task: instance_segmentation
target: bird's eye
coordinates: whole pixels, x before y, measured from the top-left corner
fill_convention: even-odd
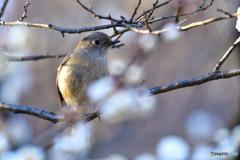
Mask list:
[[[99,46],[101,43],[101,41],[96,39],[97,40],[93,40],[93,44],[97,46]]]

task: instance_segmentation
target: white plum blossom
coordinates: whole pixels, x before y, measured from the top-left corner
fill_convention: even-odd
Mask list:
[[[232,136],[234,140],[236,143],[240,144],[240,125],[238,125],[234,127],[232,131]]]
[[[156,160],[156,159],[155,155],[148,153],[143,153],[139,155],[133,160]]]
[[[156,35],[148,34],[144,34],[140,36],[138,43],[139,45],[142,49],[144,53],[148,53],[152,52],[157,45],[158,41],[157,37],[158,38]]]
[[[1,156],[0,154],[0,159],[3,160],[25,160],[24,157],[23,157],[16,152],[14,151],[6,151],[8,152],[4,152]]]
[[[240,31],[240,15],[238,17],[237,15],[236,28],[238,31],[239,33]],[[239,7],[237,11],[237,14],[240,14],[240,7]]]
[[[152,112],[156,104],[156,100],[155,96],[149,97],[144,94],[140,94],[136,93],[134,89],[130,88],[123,88],[118,90],[113,94],[104,100],[99,104],[100,106],[100,113],[104,113],[102,117],[104,121],[105,120],[110,123],[116,123],[129,119],[134,118],[137,116],[148,117]]]
[[[186,119],[186,126],[185,124],[187,134],[190,139],[201,142],[206,141],[213,138],[212,137],[212,136],[217,128],[217,126],[221,121],[221,119],[215,114],[214,113],[198,109],[200,110],[196,110],[190,113]]]
[[[115,59],[111,61],[110,60],[109,67],[109,68],[111,75],[121,75],[126,67],[127,67],[127,63],[122,59]]]
[[[84,157],[89,149],[90,149],[92,140],[91,137],[91,130],[90,132],[91,127],[89,123],[88,126],[88,128],[85,123],[81,122],[78,122],[73,129],[73,133],[72,131],[71,135],[64,135],[57,137],[54,141],[54,146],[50,149],[49,153],[50,159],[55,160],[70,160],[78,158],[83,156]]]
[[[139,84],[145,77],[145,72],[143,68],[143,67],[134,64],[130,66],[127,70],[126,75],[125,73],[124,77],[126,84],[132,85]]]
[[[10,151],[6,152],[1,156],[1,160],[45,160],[46,158],[44,150],[40,147],[35,146],[31,145],[26,145],[22,147],[15,151]]]
[[[104,78],[97,81],[89,86],[88,91],[88,95],[91,102],[97,104],[99,111],[104,114],[101,116],[103,120],[105,120],[110,123],[116,123],[139,116],[146,117],[150,115],[152,113],[155,106],[157,102],[156,97],[152,96],[150,97],[143,93],[136,92],[136,89],[131,87],[121,86],[122,87],[117,87],[117,83],[113,78],[109,77],[108,78]]]
[[[175,23],[171,22],[168,23],[163,26],[164,29],[168,29],[170,30],[162,33],[163,39],[163,40],[168,41],[172,41],[178,39],[180,36],[180,32],[177,30],[176,25]]]
[[[3,102],[4,101],[11,103],[18,104],[20,100],[22,95],[27,92],[33,87],[34,83],[34,78],[32,75],[31,70],[28,66],[28,64],[22,63],[15,63],[10,65],[9,66],[9,71],[11,70],[5,78],[0,89],[0,93],[5,93],[0,96],[0,98]],[[14,90],[14,92],[11,91]]]
[[[194,147],[193,152],[191,156],[191,160],[206,160],[211,158],[210,153],[211,152],[213,151],[213,147],[209,145],[203,144],[198,144],[198,145]]]
[[[18,149],[17,152],[20,156],[20,157],[24,157],[24,160],[45,160],[45,154],[44,150],[40,147],[35,146],[31,145],[28,145],[24,146]]]
[[[33,135],[33,131],[27,120],[21,116],[15,115],[13,116],[15,117],[9,117],[5,124],[6,128],[5,129],[7,133],[9,141],[10,142],[12,146],[17,147],[15,146],[19,146],[28,142],[32,139]]]
[[[103,160],[128,160],[126,157],[120,154],[113,154],[109,156],[105,159]]]
[[[182,138],[178,136],[167,136],[160,140],[157,146],[157,152],[156,150],[157,158],[160,160],[184,160],[188,159],[190,151],[190,147],[188,143]]]
[[[101,105],[100,110],[101,113],[104,113],[103,117],[102,115],[103,120],[105,120],[108,122],[113,123],[117,123],[130,118],[134,115],[136,109],[135,107],[136,103],[134,99],[133,98],[133,94],[130,89],[122,89],[115,92],[115,93],[108,98],[105,99],[100,105]]]
[[[2,76],[6,76],[4,75],[8,73],[7,72],[10,67],[9,68],[10,63],[6,60],[4,54],[6,54],[4,50],[4,48],[3,50],[1,46],[0,48],[0,79],[1,77]]]
[[[214,140],[217,142],[219,142],[229,137],[230,133],[230,130],[227,128],[220,128],[218,129],[217,129],[213,136],[214,136]]]
[[[1,155],[1,154],[9,149],[10,145],[9,141],[8,140],[6,135],[2,132],[0,132],[0,157]]]
[[[137,110],[138,108],[138,114],[142,116],[143,117],[147,117],[151,116],[154,111],[155,107],[157,103],[157,98],[154,96],[149,96],[146,94],[135,94],[137,103],[138,105]]]
[[[87,92],[87,93],[89,97],[91,102],[95,103],[105,98],[106,97],[115,90],[115,83],[114,79],[113,79],[110,77],[105,77],[107,78],[103,78],[89,85]]]
[[[8,32],[7,42],[9,49],[10,50],[14,52],[16,54],[21,54],[21,55],[30,53],[30,47],[29,49],[30,43],[34,42],[32,38],[33,35],[32,34],[30,30],[26,28],[22,27],[12,27]]]

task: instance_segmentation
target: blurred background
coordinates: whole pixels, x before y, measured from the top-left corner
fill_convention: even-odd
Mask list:
[[[239,109],[239,76],[228,79],[212,81],[202,85],[175,90],[154,96],[157,100],[153,113],[147,117],[137,117],[112,124],[96,119],[90,122],[92,130],[93,143],[84,156],[85,159],[99,159],[115,157],[130,159],[146,157],[166,160],[177,159],[204,159],[215,158],[210,156],[210,151],[221,152],[240,152],[239,147],[240,128]],[[168,33],[159,36],[151,35],[144,35],[131,32],[125,33],[120,39],[124,46],[112,50],[109,56],[109,64],[119,61],[128,63],[131,56],[143,51],[146,56],[141,64],[142,78],[146,80],[143,88],[150,88],[170,83],[179,80],[194,78],[211,72],[216,64],[236,39],[240,35],[235,28],[237,18],[232,18],[188,30],[184,32]],[[36,61],[13,62],[0,64],[0,101],[12,104],[29,106],[56,113],[62,113],[59,107],[57,90],[55,83],[57,69],[63,58],[57,59],[47,59]],[[60,33],[53,30],[37,28],[14,26],[0,26],[0,50],[12,56],[22,56],[73,51],[79,42],[87,33],[77,34],[65,34],[64,38]],[[50,24],[67,28],[78,28],[96,26],[110,23],[108,21],[95,18],[74,1],[54,0],[50,1],[44,0],[31,0],[28,8],[27,17],[24,21]],[[4,133],[9,142],[8,150],[14,150],[31,141],[56,124],[28,115],[18,115],[10,113],[0,112],[0,132]],[[99,1],[89,0],[80,1],[87,6],[91,4],[94,11],[105,16],[109,12],[112,17],[118,18],[122,15],[128,19],[132,14],[139,0],[130,1],[104,0]],[[214,1],[213,5],[204,11],[180,18],[180,21],[188,20],[181,25],[224,15],[216,10],[220,8],[231,13],[235,13],[240,5],[239,0]],[[1,19],[7,21],[16,21],[22,16],[25,0],[9,1],[4,15]],[[178,7],[178,1],[174,1],[154,11],[154,17],[175,14]],[[239,68],[239,46],[223,65],[221,70]],[[203,2],[198,0],[191,1],[187,0],[181,0],[181,13],[192,12]],[[150,26],[154,30],[174,25],[175,19],[168,19],[157,22]],[[137,14],[152,7],[154,0],[143,0]],[[112,29],[100,30],[110,35],[113,31]],[[229,157],[214,157],[223,159]],[[0,0],[1,6],[4,0]],[[132,86],[136,87],[140,82]],[[235,159],[240,157],[230,157]],[[165,2],[160,0],[159,3]]]

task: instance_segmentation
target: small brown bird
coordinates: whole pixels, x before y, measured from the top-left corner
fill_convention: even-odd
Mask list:
[[[74,111],[78,113],[83,114],[87,112],[87,109],[90,105],[86,92],[88,85],[93,82],[99,79],[109,75],[107,56],[113,44],[120,42],[118,41],[111,41],[110,37],[104,33],[100,32],[93,32],[84,37],[80,42],[74,51],[66,56],[63,61],[60,65],[58,69],[57,77],[56,82],[56,86],[58,87],[59,101],[62,108],[63,99],[69,106],[74,106]]]

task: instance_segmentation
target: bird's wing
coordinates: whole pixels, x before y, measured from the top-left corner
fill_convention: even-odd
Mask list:
[[[58,82],[59,75],[63,66],[64,66],[70,57],[71,55],[71,53],[67,55],[66,56],[63,61],[58,68],[57,73],[56,84],[58,91],[58,95],[60,106],[63,107],[62,104],[62,103],[64,100],[62,95],[59,89]]]

